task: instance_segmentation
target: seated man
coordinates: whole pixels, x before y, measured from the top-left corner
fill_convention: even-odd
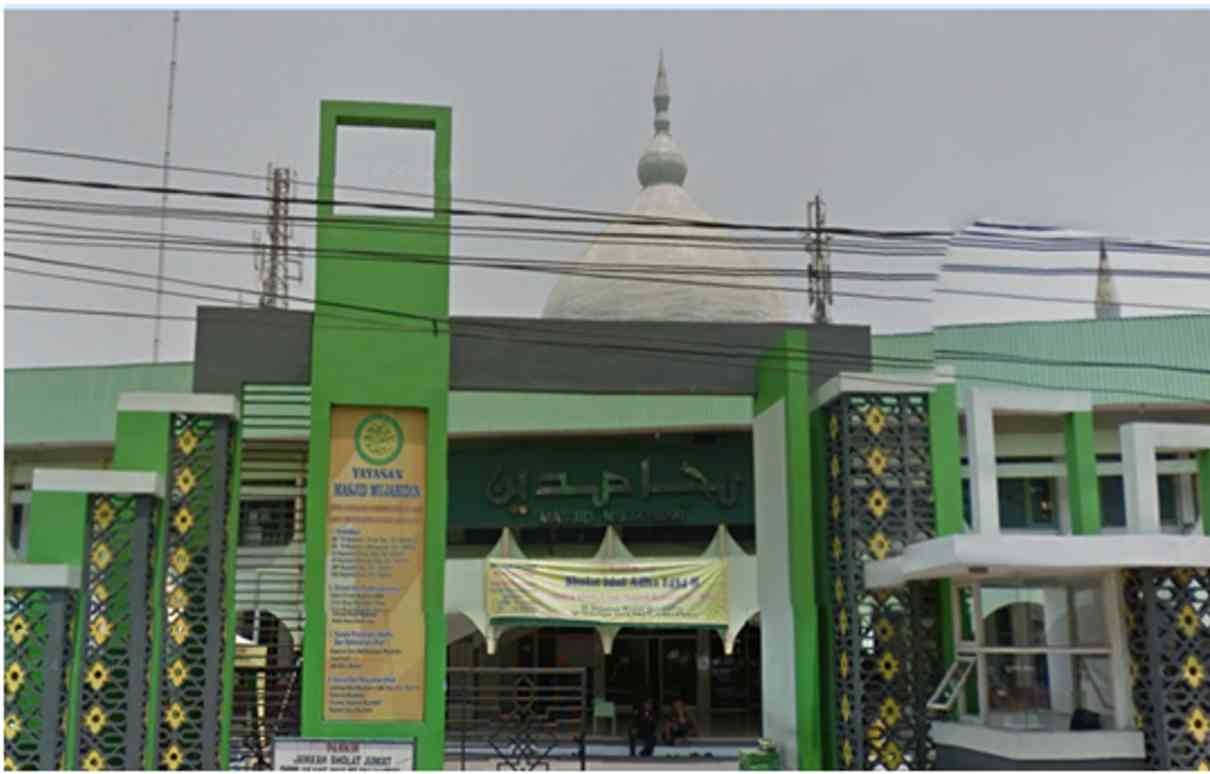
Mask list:
[[[664,734],[665,744],[674,745],[687,743],[688,739],[697,735],[697,729],[693,719],[688,710],[688,706],[682,699],[678,698],[673,702],[670,715],[665,725]]]
[[[646,757],[652,756],[656,742],[656,729],[658,721],[653,701],[649,699],[643,701],[641,706],[637,707],[629,730],[630,756],[635,756],[636,742],[640,740],[643,744],[641,756]]]

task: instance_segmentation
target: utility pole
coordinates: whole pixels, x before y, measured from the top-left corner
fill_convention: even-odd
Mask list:
[[[807,218],[808,230],[807,253],[812,257],[808,269],[808,300],[811,322],[821,324],[830,322],[830,308],[833,302],[832,279],[830,263],[831,249],[831,237],[825,233],[826,223],[826,206],[821,195],[817,194],[807,205]]]
[[[268,242],[264,242],[259,233],[254,233],[254,267],[258,273],[260,292],[259,305],[263,308],[287,309],[290,284],[302,280],[301,260],[291,257],[290,242],[294,232],[289,219],[289,204],[291,187],[296,178],[293,172],[287,168],[270,165],[267,176],[267,188],[270,198],[267,226]]]
[[[168,189],[173,119],[179,24],[180,15],[179,11],[174,11],[169,74],[169,81],[162,176],[162,188]],[[163,293],[163,283],[165,264],[165,238],[167,194],[166,189],[161,198],[160,239],[159,242],[156,281],[156,297],[153,348],[153,362],[158,363],[160,358]]]

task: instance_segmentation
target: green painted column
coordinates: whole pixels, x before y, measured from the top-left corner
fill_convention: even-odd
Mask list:
[[[118,411],[112,471],[156,472],[170,487],[171,431],[171,415],[166,412],[138,412]],[[160,683],[163,640],[161,636],[152,636],[148,656],[147,731],[144,752],[144,767],[150,770],[161,768],[155,758],[160,710]],[[149,592],[151,631],[159,634],[164,628],[163,591],[166,569],[164,543],[167,534],[163,528],[166,501],[161,501],[152,516],[152,531],[155,561],[152,570]]]
[[[937,537],[960,534],[965,530],[961,489],[961,452],[956,384],[949,383],[935,386],[929,397],[929,418],[930,450],[934,496],[934,509]],[[944,665],[952,664],[956,658],[956,644],[954,638],[954,626],[955,616],[962,614],[952,608],[952,583],[947,579],[939,582],[942,657]]]
[[[1197,455],[1198,479],[1198,502],[1203,525],[1203,532],[1210,537],[1210,450],[1202,450]]]
[[[444,320],[448,317],[449,262],[431,259],[449,255],[451,111],[445,107],[379,103],[326,101],[321,104],[319,198],[325,202],[318,207],[316,293],[312,357],[312,409],[305,551],[306,628],[304,638],[302,736],[356,739],[416,740],[416,764],[419,769],[442,769],[444,761],[444,690],[446,647],[444,605],[447,499],[447,443],[450,341]],[[427,480],[422,603],[425,632],[423,721],[333,721],[325,718],[325,686],[327,515],[332,410],[334,406],[419,408],[427,412]],[[356,199],[356,192],[334,190],[338,158],[338,130],[340,126],[434,133],[434,211],[431,216],[403,217],[387,210],[371,218],[336,214],[331,199]],[[423,255],[427,262],[365,259],[367,252]]]
[[[230,769],[231,733],[235,678],[234,667],[236,650],[235,635],[237,624],[237,613],[235,597],[239,535],[240,493],[242,448],[242,437],[241,424],[233,427],[232,457],[230,467],[228,518],[226,526],[228,551],[225,559],[224,576],[228,581],[224,590],[225,630],[228,634],[222,666],[222,680],[220,743],[220,766],[224,769]]]
[[[822,767],[819,652],[819,610],[816,599],[815,557],[812,494],[811,442],[806,354],[807,348],[806,330],[787,330],[780,345],[767,352],[758,363],[758,388],[753,414],[760,414],[779,401],[784,401],[785,470],[788,529],[788,563],[793,634],[797,762],[797,769],[816,770]]]
[[[1102,526],[1094,440],[1093,417],[1091,412],[1073,412],[1065,417],[1065,443],[1067,476],[1072,534],[1081,535],[1099,534]]]
[[[837,770],[838,739],[833,709],[835,705],[835,680],[833,668],[833,641],[830,623],[833,619],[834,603],[832,594],[825,593],[819,598],[818,615],[819,624],[818,649],[819,678],[821,691],[820,706],[821,753],[819,763],[824,770]],[[812,491],[814,508],[813,529],[815,573],[815,589],[829,588],[826,533],[829,508],[827,497],[827,433],[823,412],[817,409],[811,412],[811,450]]]

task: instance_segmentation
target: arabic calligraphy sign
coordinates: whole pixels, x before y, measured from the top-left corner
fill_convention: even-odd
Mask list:
[[[458,484],[451,491],[450,526],[464,527],[556,525],[589,526],[636,524],[752,524],[753,495],[751,489],[752,462],[750,436],[736,433],[711,446],[643,439],[598,439],[567,442],[551,439],[529,444],[459,444],[450,450],[450,479]]]
[[[702,559],[614,562],[579,560],[525,560],[492,558],[488,561],[486,608],[491,619],[516,619],[623,625],[647,625],[726,626],[728,621],[727,562],[723,559]]]

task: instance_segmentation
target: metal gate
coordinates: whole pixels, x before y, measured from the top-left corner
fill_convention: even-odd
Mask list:
[[[446,706],[446,757],[457,758],[463,771],[470,760],[495,760],[497,769],[525,770],[550,769],[550,760],[578,760],[580,771],[586,768],[585,736],[588,725],[588,674],[585,668],[450,668],[447,673]]]

